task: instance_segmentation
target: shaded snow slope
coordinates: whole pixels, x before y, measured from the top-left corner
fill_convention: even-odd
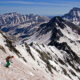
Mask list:
[[[62,19],[62,18],[58,16],[53,18],[47,23],[41,24],[37,31],[36,30],[35,34],[31,35],[29,38],[25,38],[25,40],[28,40],[27,43],[30,43],[30,41],[35,42],[33,41],[40,43],[41,44],[42,43],[46,43],[44,44],[48,43],[47,44],[53,39],[51,38],[58,40],[59,40],[59,38],[64,36],[70,39],[75,41],[76,40],[80,40],[79,35],[80,37],[80,28],[77,26],[69,22]]]
[[[69,22],[64,20],[60,17],[57,16],[57,17],[52,18],[49,22],[41,25],[40,26],[37,31],[38,32],[34,32],[36,33],[31,36],[22,40],[23,41],[28,43],[29,45],[32,41],[33,42],[40,44],[53,45],[57,42],[61,43],[65,42],[70,46],[72,50],[80,56],[80,52],[79,54],[80,50],[79,48],[80,46],[80,28],[77,26]]]

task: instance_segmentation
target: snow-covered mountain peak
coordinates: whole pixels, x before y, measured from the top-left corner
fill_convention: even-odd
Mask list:
[[[70,10],[72,11],[80,11],[80,8],[76,7],[75,7]]]
[[[64,28],[66,23],[65,22],[67,21],[63,20],[60,16],[56,16],[54,17],[49,21],[48,26],[49,24],[52,29],[52,25],[54,27],[56,27],[59,28],[57,27]]]
[[[60,16],[56,16],[54,17],[49,21],[52,22],[60,22],[64,21]]]
[[[76,25],[80,26],[80,8],[75,7],[75,8],[72,9],[68,12],[70,13],[68,13],[61,17],[64,17],[62,18],[69,21],[75,24]]]
[[[75,17],[80,17],[80,8],[75,8],[77,7],[73,8],[69,13],[71,13],[69,14]]]

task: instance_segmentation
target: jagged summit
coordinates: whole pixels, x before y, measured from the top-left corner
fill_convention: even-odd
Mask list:
[[[65,27],[64,23],[67,22],[63,20],[62,17],[58,16],[53,17],[49,22],[48,25],[54,26],[55,27],[59,27],[64,28]]]
[[[74,7],[76,8],[71,9],[69,13],[71,16],[76,17],[80,17],[80,8]]]
[[[67,15],[76,16],[80,16],[79,14],[80,12],[80,8],[75,7],[69,11],[70,12],[64,15],[65,16],[69,16]]]
[[[71,8],[71,11],[79,11],[80,9],[80,8],[76,7],[75,6],[72,10]]]
[[[49,22],[60,22],[65,21],[61,18],[63,17],[57,16],[53,17]]]
[[[80,8],[75,7],[68,12],[70,13],[68,13],[61,17],[64,17],[62,18],[69,21],[75,24],[76,25],[80,26]]]

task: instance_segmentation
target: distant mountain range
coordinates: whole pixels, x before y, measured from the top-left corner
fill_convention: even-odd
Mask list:
[[[22,15],[15,12],[11,13],[7,13],[0,16],[0,26],[10,25],[8,26],[12,25],[13,26],[25,23],[30,23],[28,22],[37,23],[43,22],[49,20],[49,18],[47,17],[36,15],[32,14],[26,15]]]
[[[29,37],[30,36],[35,33],[37,29],[38,29],[40,25],[45,23],[49,22],[49,21],[52,17],[53,16],[46,17],[32,14],[26,15],[22,15],[15,12],[11,13],[7,13],[2,15],[0,15],[0,29],[4,32],[8,33],[10,35],[14,35],[15,36],[16,34],[16,37],[21,38]],[[80,8],[76,8],[76,7],[72,9],[69,11],[70,12],[62,16],[63,19],[73,23],[78,26],[80,25]]]
[[[49,18],[47,17],[36,15],[32,14],[26,15],[22,15],[15,12],[11,13],[8,13],[0,16],[0,29],[5,32],[11,35],[15,35],[19,34],[19,35],[23,34],[27,33],[26,34],[30,33],[30,30],[29,29],[33,30],[34,32],[34,29],[35,29],[42,23],[49,21]],[[36,28],[34,27],[37,26]],[[32,29],[32,28],[33,28],[33,29]]]

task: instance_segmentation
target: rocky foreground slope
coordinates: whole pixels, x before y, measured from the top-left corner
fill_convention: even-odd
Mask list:
[[[70,48],[68,44],[64,42],[57,46],[53,46],[39,45],[35,43],[31,43],[30,45],[27,45],[27,43],[25,43],[21,45],[16,45],[15,47],[13,46],[11,41],[9,41],[7,37],[4,35],[6,34],[0,33],[0,79],[3,80],[80,80],[80,59],[78,55]],[[4,67],[6,55],[7,56],[9,55],[14,55],[15,57],[15,58],[9,69],[8,69]]]

